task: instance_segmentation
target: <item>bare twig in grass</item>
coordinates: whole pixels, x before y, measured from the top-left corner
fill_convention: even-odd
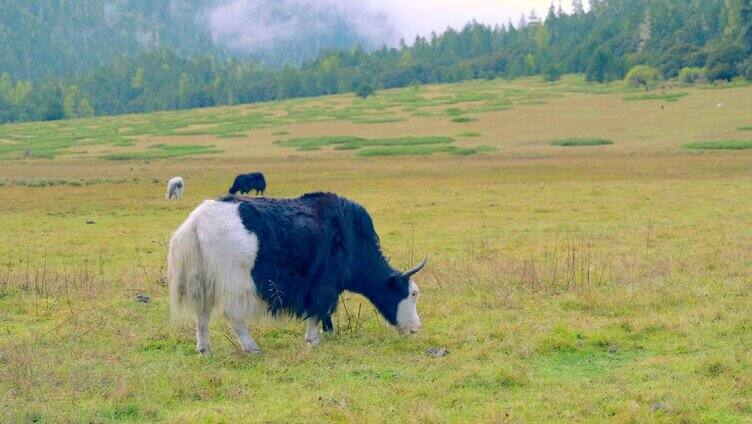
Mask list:
[[[726,236],[725,235],[725,231],[722,231],[720,234],[718,243],[717,244],[713,250],[712,258],[711,263],[713,268],[716,268],[717,266],[719,256],[722,249],[723,248]]]
[[[63,282],[64,284],[64,292],[65,296],[66,304],[68,307],[70,314],[71,318],[75,317],[75,315],[72,310],[72,309],[68,287],[68,278],[65,277],[65,275],[68,275],[66,267],[64,261],[62,261],[62,264],[64,272]],[[74,265],[72,266],[75,266],[75,256],[74,259]]]
[[[649,257],[649,251],[651,243],[651,239],[653,231],[653,226],[652,217],[648,219],[648,221],[646,229],[645,250],[645,261],[648,261]]]
[[[40,340],[48,335],[53,332],[56,331],[66,324],[67,324],[74,320],[75,316],[70,316],[38,336],[37,339]],[[84,311],[81,311],[81,314],[86,314],[98,308],[98,305],[94,305]]]
[[[136,256],[137,262],[143,274],[145,283],[146,283],[146,287],[150,285],[150,283],[147,271],[145,266],[144,266],[140,256],[140,252],[138,248],[136,248]]]
[[[558,283],[558,261],[559,259],[557,238],[554,242],[553,259],[553,273],[550,282],[551,286],[555,287]]]
[[[29,264],[30,260],[29,251],[27,247],[26,251],[25,262],[26,269],[26,273],[24,281],[25,281],[24,286],[25,289],[28,289],[29,277]],[[35,292],[37,289],[37,287],[35,287]]]
[[[105,322],[107,318],[106,316],[102,316],[100,320],[99,320],[92,326],[83,332],[77,334],[75,339],[76,341],[90,333],[94,330],[98,328]]]
[[[99,258],[98,262],[99,270],[99,274],[100,284],[104,284],[104,261],[102,251],[100,248],[99,253]]]
[[[602,264],[601,271],[596,283],[598,286],[602,285],[603,281],[604,274],[606,270],[610,257],[610,253],[608,253]]]
[[[440,281],[440,280],[436,274],[432,272],[431,274],[433,277],[436,283],[443,292],[444,288]]]
[[[347,323],[347,327],[348,331],[352,330],[351,316],[347,307],[347,303],[348,297],[344,295],[343,295],[341,299],[340,300],[340,304],[342,304],[345,315],[345,318]]]
[[[358,307],[356,319],[356,330],[360,328],[361,314],[362,302],[358,302]]]
[[[235,351],[239,351],[242,350],[236,339],[229,334],[230,332],[228,328],[225,328],[225,330],[223,333],[224,338],[234,347]]]

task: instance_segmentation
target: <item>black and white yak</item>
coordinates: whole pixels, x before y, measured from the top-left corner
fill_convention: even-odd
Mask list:
[[[168,182],[165,197],[167,199],[181,199],[184,185],[183,177],[172,177]]]
[[[171,312],[174,319],[193,319],[196,323],[197,351],[204,354],[210,350],[208,328],[213,313],[222,313],[236,332],[244,350],[249,353],[259,353],[259,347],[249,333],[246,320],[253,315],[285,313],[308,321],[304,340],[313,346],[320,342],[318,324],[327,332],[332,331],[332,319],[341,293],[346,290],[364,295],[388,322],[406,335],[416,333],[421,325],[417,310],[418,287],[410,278],[425,266],[425,260],[409,271],[401,272],[393,268],[384,257],[370,216],[361,205],[329,193],[310,193],[295,199],[273,199],[230,196],[216,200],[206,200],[194,210],[173,235],[170,242],[168,260]]]
[[[254,191],[258,194],[262,195],[266,189],[266,182],[263,174],[259,172],[253,172],[255,173],[241,174],[237,176],[229,190],[229,194],[234,195],[238,193],[245,194]]]

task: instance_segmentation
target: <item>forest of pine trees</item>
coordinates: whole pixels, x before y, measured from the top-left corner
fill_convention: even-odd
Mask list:
[[[317,58],[298,67],[274,68],[220,54],[201,54],[160,47],[107,60],[100,58],[92,66],[70,74],[51,77],[25,78],[3,73],[0,77],[0,122],[55,119],[224,105],[356,91],[364,86],[380,89],[427,83],[454,82],[470,79],[541,75],[550,82],[567,73],[584,73],[588,81],[605,82],[623,79],[629,70],[638,65],[647,65],[657,70],[660,77],[667,79],[686,74],[711,81],[738,78],[752,79],[752,0],[592,0],[586,12],[580,0],[573,0],[572,13],[568,14],[552,6],[543,19],[532,13],[513,23],[492,27],[472,22],[460,30],[452,29],[391,48],[368,51],[358,47],[342,51],[320,52]],[[44,53],[54,58],[55,51]]]

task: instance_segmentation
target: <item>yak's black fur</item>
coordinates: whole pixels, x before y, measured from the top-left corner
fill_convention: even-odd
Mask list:
[[[229,191],[230,195],[235,195],[237,193],[245,194],[254,191],[258,194],[262,195],[266,189],[266,182],[263,174],[259,172],[253,172],[255,173],[241,174],[236,177]]]
[[[239,203],[238,211],[244,227],[258,237],[259,249],[251,274],[258,293],[267,302],[272,313],[286,312],[301,318],[316,317],[328,332],[332,329],[331,317],[337,306],[340,294],[345,290],[356,292],[368,298],[391,324],[395,325],[398,303],[408,296],[409,280],[388,264],[381,251],[378,238],[369,215],[365,209],[356,203],[329,193],[310,193],[295,199],[275,199],[228,196],[220,201]]]

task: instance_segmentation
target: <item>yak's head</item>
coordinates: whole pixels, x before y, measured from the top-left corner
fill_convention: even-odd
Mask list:
[[[424,259],[418,265],[411,269],[402,273],[395,273],[389,276],[387,281],[386,288],[374,302],[385,318],[401,332],[405,334],[412,334],[416,333],[420,330],[421,324],[417,309],[417,302],[419,294],[418,285],[410,278],[415,274],[421,270],[426,264],[428,260]]]

